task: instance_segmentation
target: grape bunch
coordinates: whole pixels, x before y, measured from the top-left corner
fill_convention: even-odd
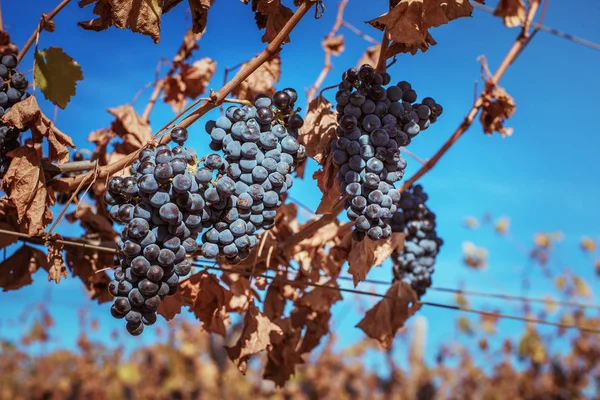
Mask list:
[[[210,148],[216,151],[223,151],[224,157],[214,154],[207,157],[204,168],[196,171],[196,177],[201,183],[208,182],[210,175],[207,169],[218,168],[222,173],[215,190],[206,191],[205,194],[212,225],[202,236],[202,252],[205,258],[214,258],[220,255],[225,256],[229,264],[236,264],[248,256],[250,249],[256,245],[257,239],[255,233],[261,228],[267,230],[274,227],[277,208],[281,206],[285,194],[293,185],[292,173],[299,162],[306,158],[306,150],[297,140],[299,130],[305,121],[293,109],[298,94],[294,89],[288,88],[277,92],[272,97],[258,94],[252,105],[232,106],[227,109],[225,115],[206,124],[206,130],[211,136]]]
[[[131,166],[131,176],[123,177],[115,176],[110,179],[103,199],[110,208],[109,215],[114,221],[124,225],[119,244],[119,265],[114,272],[114,279],[109,285],[109,292],[116,297],[110,311],[115,318],[125,318],[127,331],[133,335],[141,334],[145,325],[152,325],[156,320],[156,311],[163,297],[176,293],[180,277],[187,275],[191,269],[191,259],[185,256],[195,253],[198,247],[196,239],[203,227],[202,221],[205,204],[200,187],[190,169],[195,167],[197,162],[194,150],[183,147],[188,134],[184,128],[174,128],[171,132],[172,140],[178,144],[172,148],[166,144],[161,144],[154,149],[144,148]]]
[[[17,56],[13,54],[3,56],[0,60],[0,117],[9,112],[12,106],[26,99],[31,95],[26,90],[29,84],[25,76],[17,70]],[[27,127],[22,130],[14,127],[10,128],[0,121],[0,177],[4,175],[8,169],[11,159],[5,154],[20,147],[19,137],[22,131],[26,131]]]
[[[396,212],[400,194],[393,184],[402,179],[407,163],[400,153],[400,147],[408,145],[415,136],[430,126],[442,112],[442,108],[431,97],[424,98],[421,104],[416,103],[417,95],[408,82],[403,81],[385,88],[391,81],[390,75],[386,73],[378,74],[370,65],[366,64],[358,68],[351,68],[344,72],[336,97],[336,105],[338,125],[337,129],[338,139],[333,143],[332,152],[333,162],[340,168],[337,175],[342,193],[348,196],[345,205],[348,218],[354,222],[353,238],[359,242],[367,236],[374,241],[391,236],[392,230],[388,222],[390,217]]]
[[[403,251],[392,253],[394,281],[401,280],[411,285],[420,297],[424,295],[427,288],[431,286],[436,256],[444,241],[436,235],[436,216],[425,204],[428,198],[421,185],[416,185],[402,194],[398,212],[394,214],[391,220],[392,231],[406,233],[405,242]]]

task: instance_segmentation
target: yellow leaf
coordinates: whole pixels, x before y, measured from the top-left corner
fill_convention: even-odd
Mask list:
[[[552,241],[549,235],[545,233],[536,233],[534,236],[534,242],[536,246],[545,248],[549,248],[551,245],[551,241]]]
[[[508,232],[510,221],[508,217],[501,217],[500,219],[496,221],[495,229],[497,233],[502,234],[504,234]]]
[[[558,290],[562,290],[565,288],[566,284],[566,278],[563,276],[558,276],[555,281],[555,285]]]
[[[40,88],[46,99],[57,105],[63,109],[65,109],[72,96],[76,95],[76,89],[77,81],[83,80],[83,74],[80,65],[60,48],[56,47],[51,47],[40,52],[38,51],[35,56],[34,78],[36,86]]]
[[[594,239],[586,236],[581,239],[581,243],[580,244],[583,250],[587,252],[592,252],[596,251],[597,247],[596,243]]]
[[[581,296],[588,298],[592,298],[592,293],[591,289],[587,283],[582,279],[578,277],[574,277],[573,280],[575,287],[575,294]]]

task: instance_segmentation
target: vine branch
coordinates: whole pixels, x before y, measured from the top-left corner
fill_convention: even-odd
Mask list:
[[[36,28],[28,40],[19,53],[17,57],[19,63],[34,43],[37,37],[43,28],[42,24],[38,24]],[[47,20],[51,20],[72,0],[63,0],[49,13],[43,17]]]

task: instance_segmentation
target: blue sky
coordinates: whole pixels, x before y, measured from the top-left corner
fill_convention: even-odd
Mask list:
[[[439,235],[446,241],[437,262],[434,285],[455,288],[461,283],[474,290],[519,294],[521,270],[530,265],[526,257],[486,228],[473,232],[461,225],[466,215],[480,216],[487,212],[511,218],[511,236],[529,246],[534,232],[562,230],[566,237],[557,251],[570,269],[585,277],[594,290],[600,287],[594,276],[592,260],[577,249],[582,234],[600,239],[600,215],[597,210],[600,185],[597,180],[600,137],[595,119],[600,82],[597,78],[600,53],[541,31],[500,82],[517,103],[517,112],[506,125],[515,128],[513,137],[485,136],[478,121],[421,182],[430,196],[429,206],[438,216]],[[104,109],[130,103],[138,89],[154,79],[155,65],[161,57],[172,58],[190,21],[183,4],[163,17],[161,43],[156,46],[149,37],[113,28],[99,33],[81,30],[75,23],[92,18],[91,6],[80,10],[74,1],[56,17],[56,32],[41,34],[39,48],[59,46],[81,64],[85,78],[67,109],[58,113],[57,125],[73,137],[78,148],[88,148],[87,135],[92,131],[109,125],[112,118]],[[434,126],[415,139],[410,149],[424,159],[432,155],[458,126],[473,102],[474,83],[481,76],[477,56],[485,55],[493,72],[505,55],[519,31],[503,27],[501,20],[476,9],[472,18],[459,20],[430,31],[439,44],[423,54],[401,56],[389,71],[394,81],[409,80],[420,97],[431,96],[444,106],[444,114]],[[51,295],[50,309],[57,322],[56,346],[73,347],[77,333],[77,308],[85,307],[102,323],[96,338],[108,341],[110,331],[116,327],[125,330],[121,321],[112,321],[107,306],[96,306],[87,300],[78,279],[68,279],[57,286],[38,273],[33,284],[16,292],[0,293],[0,338],[16,339],[23,331],[12,324],[31,304]],[[208,27],[194,58],[209,57],[217,61],[217,71],[209,87],[217,89],[222,85],[224,68],[247,60],[263,49],[250,7],[236,1],[217,0],[210,12]],[[336,2],[326,0],[327,12],[319,21],[310,16],[301,21],[282,53],[282,77],[279,87],[295,87],[301,94],[298,104],[306,104],[302,93],[314,82],[324,63],[320,42],[329,31],[335,18]],[[586,0],[574,7],[567,2],[550,2],[544,24],[595,42],[600,42],[597,22],[600,15],[600,3]],[[54,2],[31,0],[26,14],[16,0],[2,2],[4,23],[16,44],[23,45],[35,27],[40,13],[48,12]],[[454,337],[457,312],[424,307],[419,314],[428,320],[428,359],[432,360],[436,346]],[[345,300],[334,309],[335,330],[343,332],[340,347],[364,338],[362,332],[352,327],[362,318],[355,310],[373,300],[345,296]],[[343,27],[347,50],[333,61],[334,69],[322,86],[335,85],[344,69],[355,65],[369,44]],[[383,14],[388,1],[365,2],[350,0],[343,18],[379,40],[379,32],[363,23],[364,19]],[[462,243],[469,240],[489,250],[489,266],[483,271],[471,271],[462,264]],[[306,180],[296,183],[290,194],[315,210],[321,195],[310,177],[316,166],[311,162]],[[552,283],[533,267],[530,296],[555,295]],[[191,128],[190,144],[202,155],[211,151],[201,122]],[[170,106],[159,103],[150,117],[153,129],[157,129],[174,116]],[[507,313],[520,313],[517,304],[472,300],[471,305],[478,308],[498,308]],[[127,346],[156,340],[150,328],[139,338],[120,337]],[[524,324],[506,321],[499,326],[506,335],[517,335]],[[449,295],[433,292],[425,296],[427,301],[451,303],[455,300]],[[369,274],[371,278],[390,279],[389,263]],[[61,221],[59,232],[74,236],[80,230]],[[24,59],[21,70],[32,68],[32,52]],[[140,113],[149,95],[149,90],[137,100]],[[53,105],[40,100],[45,113],[53,115]],[[420,166],[409,159],[407,177]],[[374,355],[364,361],[374,366],[381,360]],[[401,345],[397,357],[404,359]],[[566,267],[553,263],[554,270]]]

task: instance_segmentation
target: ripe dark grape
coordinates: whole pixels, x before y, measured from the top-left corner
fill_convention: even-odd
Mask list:
[[[442,239],[437,236],[436,229],[436,217],[425,204],[428,198],[421,185],[417,185],[403,193],[398,210],[391,218],[391,228],[393,232],[405,232],[405,243],[403,251],[392,253],[394,281],[401,280],[411,285],[420,297],[424,295],[427,288],[431,286],[434,269],[435,259],[439,250],[443,243]]]
[[[388,73],[378,74],[370,65],[366,64],[357,69],[353,68],[344,72],[340,89],[336,95],[336,108],[338,112],[338,139],[331,147],[333,162],[340,168],[337,176],[342,193],[348,196],[346,203],[347,217],[353,221],[358,232],[353,235],[354,240],[361,240],[367,237],[373,240],[385,239],[391,235],[391,228],[387,221],[397,209],[400,195],[394,184],[403,178],[406,162],[400,153],[401,147],[410,144],[411,139],[430,126],[441,112],[441,107],[431,98],[423,98],[423,104],[413,104],[416,100],[416,94],[408,82],[402,81],[395,85],[384,87],[390,83],[391,79]]]

